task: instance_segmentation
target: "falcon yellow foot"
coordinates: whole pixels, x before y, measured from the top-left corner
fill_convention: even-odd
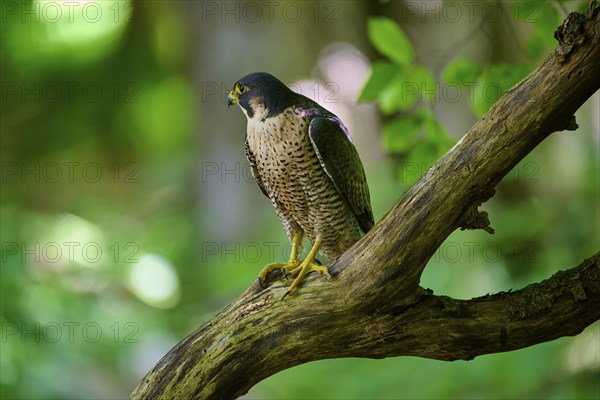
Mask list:
[[[261,287],[265,287],[264,283],[269,272],[279,269],[281,270],[286,278],[291,271],[295,270],[301,264],[297,257],[299,249],[302,239],[302,234],[294,234],[292,240],[292,247],[290,257],[287,263],[283,263],[279,262],[267,264],[261,271],[258,277],[258,281]]]
[[[295,278],[294,280],[283,296],[282,300],[288,295],[294,291],[305,276],[310,272],[314,271],[330,276],[327,267],[314,262],[315,258],[321,243],[321,241],[318,237],[306,258],[301,262],[297,259],[297,255],[302,236],[297,234],[293,238],[292,249],[290,257],[287,263],[272,263],[265,266],[259,275],[258,280],[260,285],[264,287],[263,283],[266,279],[267,274],[271,271],[277,269],[281,269],[286,277],[290,276]]]
[[[321,243],[321,239],[318,237],[306,258],[294,269],[289,272],[292,277],[295,276],[297,277],[286,291],[282,298],[282,300],[288,295],[293,292],[305,276],[310,272],[315,271],[326,275],[330,278],[330,275],[326,266],[323,266],[314,262],[317,253]]]

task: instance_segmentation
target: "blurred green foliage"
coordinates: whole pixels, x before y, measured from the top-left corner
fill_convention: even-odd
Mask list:
[[[176,11],[163,18],[159,14],[165,5],[157,3],[138,8],[128,1],[73,3],[35,1],[31,2],[5,2],[2,6],[2,150],[1,232],[2,242],[1,293],[2,311],[1,398],[125,398],[143,372],[137,366],[158,346],[164,352],[192,327],[184,315],[165,310],[188,301],[203,283],[194,264],[194,240],[198,240],[198,230],[186,221],[194,220],[193,193],[186,190],[194,178],[193,128],[195,123],[196,96],[183,70],[186,65],[184,17]],[[135,269],[151,279],[161,279],[169,293],[157,291],[156,283],[146,290],[156,295],[146,302],[135,295],[144,284]],[[140,9],[149,13],[141,18]]]
[[[253,281],[261,266],[273,260],[267,251],[248,257],[251,241],[282,243],[286,237],[266,199],[264,212],[247,205],[251,226],[237,226],[241,236],[221,242],[214,228],[221,225],[202,200],[207,191],[221,191],[225,185],[206,188],[198,171],[203,162],[220,158],[205,148],[207,138],[223,136],[223,132],[206,129],[197,114],[208,106],[199,95],[198,82],[219,82],[218,77],[201,75],[202,65],[222,69],[225,64],[245,64],[263,43],[269,54],[279,45],[259,30],[273,25],[224,21],[228,35],[206,23],[198,2],[136,2],[124,0],[111,2],[3,1],[0,34],[2,96],[0,125],[1,189],[0,193],[1,279],[0,397],[4,399],[59,398],[126,398],[147,370],[176,343],[215,314]],[[497,195],[484,205],[497,235],[480,232],[455,232],[439,249],[422,276],[422,285],[444,294],[464,298],[523,286],[574,265],[598,250],[598,140],[589,107],[578,112],[579,132],[554,134],[515,168],[498,187]],[[386,123],[379,134],[385,149],[396,163],[365,163],[377,218],[383,214],[420,175],[464,133],[451,131],[437,114],[436,82],[498,84],[503,92],[533,68],[553,48],[552,33],[562,17],[563,2],[515,2],[505,6],[515,20],[536,19],[524,43],[527,60],[514,62],[503,58],[486,63],[464,57],[446,61],[442,73],[419,61],[429,48],[404,31],[407,24],[399,10],[404,3],[391,2],[374,7],[372,2],[326,3],[327,16],[351,3],[355,10],[371,8],[372,15],[387,14],[357,25],[349,12],[333,15],[343,38],[359,32],[384,58],[373,61],[371,75],[359,97],[362,102],[376,101]],[[247,398],[598,398],[598,328],[596,324],[574,338],[566,338],[515,352],[486,356],[470,362],[447,363],[406,357],[382,360],[328,360],[307,364],[275,375],[253,388]],[[484,113],[493,102],[484,98],[468,103],[472,119]],[[317,60],[319,50],[309,40],[298,44],[304,58]],[[287,57],[272,57],[260,66],[265,70],[289,67]],[[243,150],[242,135],[224,147]],[[216,194],[223,207],[229,207],[230,193]],[[205,118],[224,120],[234,118],[224,111]],[[249,181],[247,199],[259,190]],[[198,48],[199,36],[208,36],[205,48]],[[230,50],[242,42],[243,55]],[[586,1],[567,5],[581,9]],[[225,48],[226,63],[217,58]],[[288,29],[302,29],[288,22]]]
[[[387,115],[393,115],[398,112],[403,113],[387,123],[383,131],[383,143],[386,150],[395,154],[409,153],[407,163],[424,163],[429,166],[449,149],[454,142],[438,122],[427,105],[435,99],[436,85],[434,79],[427,68],[416,63],[414,49],[407,36],[393,20],[383,17],[372,17],[368,23],[368,36],[374,47],[391,61],[379,61],[374,64],[370,77],[362,91],[359,101],[377,101],[382,112]],[[415,175],[413,181],[419,177]]]

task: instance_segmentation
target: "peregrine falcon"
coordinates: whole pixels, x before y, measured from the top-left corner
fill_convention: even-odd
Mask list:
[[[245,142],[245,150],[253,175],[262,191],[270,200],[284,226],[292,246],[290,258],[286,263],[271,263],[264,267],[257,278],[262,287],[269,272],[278,269],[295,278],[285,293],[284,298],[295,289],[307,273],[315,271],[328,275],[327,267],[320,264],[315,258],[318,250],[330,260],[335,260],[357,241],[374,225],[369,192],[362,164],[347,129],[338,117],[305,96],[295,93],[275,77],[265,72],[256,72],[245,76],[236,82],[228,97],[228,106],[238,104],[247,118],[247,130]],[[304,233],[312,243],[312,248],[304,260],[298,259]]]

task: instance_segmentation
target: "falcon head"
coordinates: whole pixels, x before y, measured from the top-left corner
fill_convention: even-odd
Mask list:
[[[255,72],[245,76],[235,83],[233,89],[228,93],[228,106],[239,104],[249,120],[257,116],[262,119],[271,117],[278,114],[285,109],[293,105],[298,95],[292,91],[282,82],[270,74],[263,72]]]

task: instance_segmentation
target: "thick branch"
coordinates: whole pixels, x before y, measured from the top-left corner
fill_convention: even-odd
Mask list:
[[[189,336],[167,354],[148,374],[132,394],[132,398],[232,398],[242,394],[259,381],[281,370],[313,360],[353,356],[377,358],[402,355],[411,355],[445,360],[470,359],[478,355],[517,349],[579,332],[599,318],[600,278],[598,254],[575,268],[514,293],[502,293],[465,301],[434,295],[419,287],[420,276],[427,262],[441,243],[457,228],[489,228],[487,216],[477,211],[477,207],[492,196],[496,185],[514,166],[553,131],[574,128],[574,113],[600,86],[600,14],[597,6],[594,11],[567,24],[560,31],[560,51],[549,56],[542,65],[504,95],[490,110],[404,197],[389,214],[330,268],[335,277],[330,281],[310,277],[300,289],[281,302],[285,286],[277,283],[264,290],[255,285],[208,323]]]
[[[571,270],[560,272],[549,279],[515,292],[501,293],[469,300],[456,300],[443,296],[436,296],[420,287],[413,303],[407,304],[391,301],[379,309],[367,309],[357,312],[356,307],[337,307],[331,311],[325,302],[308,309],[304,301],[289,303],[278,301],[282,288],[262,290],[252,287],[212,321],[189,336],[167,354],[139,385],[132,398],[234,398],[245,393],[257,382],[281,370],[310,361],[326,358],[359,357],[379,358],[407,355],[444,360],[471,359],[478,355],[514,350],[561,337],[575,335],[600,317],[600,252]],[[315,299],[334,302],[337,289],[328,289]]]

